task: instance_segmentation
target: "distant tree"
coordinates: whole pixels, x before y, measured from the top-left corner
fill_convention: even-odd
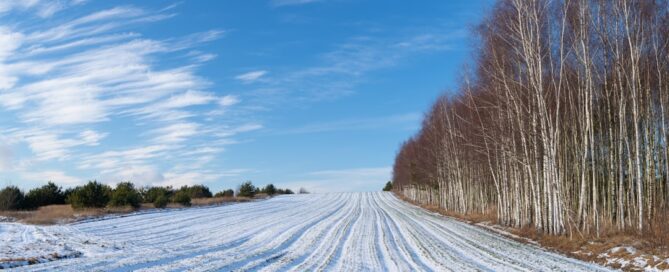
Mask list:
[[[385,186],[384,185],[383,191],[391,191],[392,189],[392,182],[390,181],[388,181]]]
[[[262,189],[263,193],[264,193],[271,196],[277,194],[277,190],[275,186],[272,184],[268,184],[268,186],[267,184],[263,190]]]
[[[52,182],[48,182],[47,184],[41,187],[32,189],[25,195],[25,208],[32,209],[48,205],[61,204],[65,204],[65,195],[61,188]]]
[[[63,196],[66,204],[69,204],[68,199],[70,195],[74,192],[75,188],[71,188],[73,187],[69,188],[66,188],[63,192]]]
[[[0,191],[0,210],[17,210],[23,208],[24,196],[23,192],[19,188],[15,186],[8,186]]]
[[[173,196],[173,202],[176,203],[180,204],[184,206],[191,206],[191,198],[189,194],[185,191],[178,190]]]
[[[209,198],[213,196],[211,192],[207,186],[201,185],[194,185],[192,186],[182,186],[179,190],[179,191],[183,191],[187,193],[188,194],[190,198]]]
[[[240,185],[238,191],[238,196],[247,197],[254,197],[257,192],[257,190],[255,186],[253,185],[251,181],[247,181]]]
[[[280,195],[289,194],[293,194],[295,193],[291,190],[289,189],[285,189],[280,188],[276,189],[276,194]]]
[[[299,194],[309,194],[309,190],[308,192],[305,188],[301,187],[299,190]]]
[[[225,189],[227,190],[224,190],[215,194],[215,197],[233,197],[234,195],[234,190],[230,189]]]
[[[120,182],[112,192],[110,201],[109,205],[118,207],[119,206],[131,206],[134,208],[140,207],[141,200],[141,196],[135,188],[133,183],[129,182]]]
[[[75,208],[87,208],[91,207],[98,208],[105,207],[108,203],[111,195],[112,189],[107,185],[100,183],[96,181],[89,181],[86,185],[77,187],[70,193],[66,201],[71,204]]]
[[[174,190],[170,187],[149,187],[147,188],[143,188],[140,192],[142,196],[144,202],[149,203],[155,203],[156,199],[161,196],[165,198],[165,199],[169,199],[172,195]]]
[[[165,195],[160,195],[154,199],[153,202],[152,202],[155,208],[165,208],[167,205],[169,201],[169,198]]]

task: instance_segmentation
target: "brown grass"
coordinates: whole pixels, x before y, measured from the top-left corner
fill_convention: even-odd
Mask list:
[[[97,208],[74,209],[69,205],[51,205],[38,208],[36,211],[24,212],[28,215],[22,218],[16,218],[21,222],[31,224],[46,225],[62,223],[72,221],[80,218],[101,216],[109,214],[118,214],[127,213],[137,210],[130,207],[119,207]]]
[[[42,207],[32,213],[30,217],[20,220],[23,222],[33,224],[39,224],[41,225],[58,223],[61,220],[74,219],[74,209],[69,205],[51,205]]]

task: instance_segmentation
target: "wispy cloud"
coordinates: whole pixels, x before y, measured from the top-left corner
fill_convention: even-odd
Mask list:
[[[150,133],[157,135],[154,139],[155,142],[161,144],[166,144],[179,143],[184,141],[198,133],[199,124],[187,122],[177,123],[169,125],[165,127],[154,130]]]
[[[69,159],[72,154],[70,149],[79,146],[95,146],[99,144],[99,141],[106,137],[108,133],[102,133],[88,129],[74,135],[36,129],[27,129],[18,131],[14,133],[13,137],[20,139],[26,143],[35,156],[36,160],[53,160],[51,159],[64,160]]]
[[[223,97],[218,101],[219,105],[220,105],[224,107],[228,107],[236,104],[240,102],[240,100],[237,96],[231,95],[227,95]]]
[[[13,162],[14,152],[12,151],[10,146],[4,144],[0,144],[0,171],[6,171],[11,169],[13,164]]]
[[[50,17],[56,13],[70,6],[78,5],[85,1],[79,0],[74,0],[66,1],[68,0],[55,1],[33,0],[17,0],[13,1],[0,1],[0,14],[8,12],[15,10],[22,11],[33,9],[37,15],[43,18]]]
[[[275,106],[284,107],[288,104],[300,104],[317,101],[332,100],[351,95],[356,92],[356,88],[367,81],[370,74],[399,66],[412,57],[421,54],[427,54],[449,50],[454,50],[452,44],[464,38],[466,32],[460,29],[445,31],[441,29],[421,29],[419,30],[406,31],[391,35],[370,33],[369,35],[360,35],[351,37],[341,43],[334,45],[332,50],[320,54],[315,61],[316,64],[288,70],[282,73],[276,72],[271,79],[263,80],[263,88],[258,88],[253,92],[254,104],[266,104],[270,107]]]
[[[38,183],[45,183],[49,181],[55,182],[61,185],[68,187],[80,184],[85,181],[79,178],[67,175],[64,171],[50,170],[47,171],[38,171],[22,172],[21,177],[25,180],[30,181]]]
[[[245,83],[250,83],[260,79],[262,77],[266,74],[267,74],[267,71],[263,70],[257,70],[259,71],[255,71],[249,72],[235,76],[235,79],[239,80]]]
[[[225,31],[216,29],[192,33],[160,40],[146,38],[140,33],[127,29],[172,18],[174,6],[155,11],[132,6],[119,6],[96,11],[72,19],[47,21],[42,20],[26,29],[16,25],[8,26],[0,24],[0,112],[16,121],[10,130],[4,130],[0,136],[10,139],[0,147],[0,169],[14,169],[20,178],[29,181],[45,180],[49,174],[65,183],[75,183],[83,180],[69,174],[67,168],[83,170],[109,182],[138,179],[137,182],[158,183],[171,181],[200,182],[195,179],[211,180],[217,175],[207,172],[213,157],[224,150],[222,146],[237,142],[229,137],[249,130],[248,123],[237,123],[233,120],[210,123],[204,119],[211,112],[227,110],[242,101],[236,96],[216,93],[210,89],[211,83],[196,73],[201,64],[214,58],[215,54],[201,51],[201,45],[223,38]],[[33,14],[40,17],[58,16],[61,10],[81,5],[82,1],[33,1],[0,1],[0,14],[16,12]],[[13,150],[28,150],[30,154],[19,154],[24,167],[15,167],[17,159]],[[182,61],[165,65],[160,61],[164,56]],[[191,162],[186,172],[174,158]],[[49,170],[54,161],[61,165],[62,171]],[[188,153],[194,145],[201,148],[199,153]],[[252,81],[261,78],[263,74],[246,78]],[[32,174],[25,172],[27,164],[34,169]],[[141,132],[128,135],[128,130]],[[110,145],[105,141],[113,141],[117,144]]]

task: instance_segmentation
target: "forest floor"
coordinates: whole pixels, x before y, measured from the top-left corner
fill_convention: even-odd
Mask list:
[[[32,271],[185,271],[454,271],[609,271],[604,267],[565,256],[531,244],[519,242],[486,229],[428,211],[400,200],[389,192],[351,193],[287,195],[241,204],[158,210],[49,226],[41,226],[16,223],[0,223],[0,267]]]
[[[446,216],[452,217],[467,223],[493,231],[517,241],[541,246],[568,256],[590,262],[594,262],[609,267],[626,271],[669,271],[669,229],[662,229],[663,235],[641,235],[631,232],[607,232],[598,236],[585,236],[575,235],[571,237],[565,236],[543,235],[532,228],[519,228],[507,227],[496,224],[497,220],[493,213],[485,214],[474,214],[464,215],[448,211],[438,207],[419,204],[401,196],[396,196],[409,203]]]

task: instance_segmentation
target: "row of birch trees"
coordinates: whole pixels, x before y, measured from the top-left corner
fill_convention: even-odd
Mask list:
[[[516,227],[531,226],[547,234],[599,233],[604,228],[643,231],[657,214],[669,208],[669,127],[669,1],[549,0],[508,0],[496,3],[490,13],[476,29],[478,50],[473,70],[465,75],[456,94],[440,96],[426,116],[420,132],[402,145],[394,164],[393,189],[418,203],[438,206],[457,213],[495,213],[501,224]]]

